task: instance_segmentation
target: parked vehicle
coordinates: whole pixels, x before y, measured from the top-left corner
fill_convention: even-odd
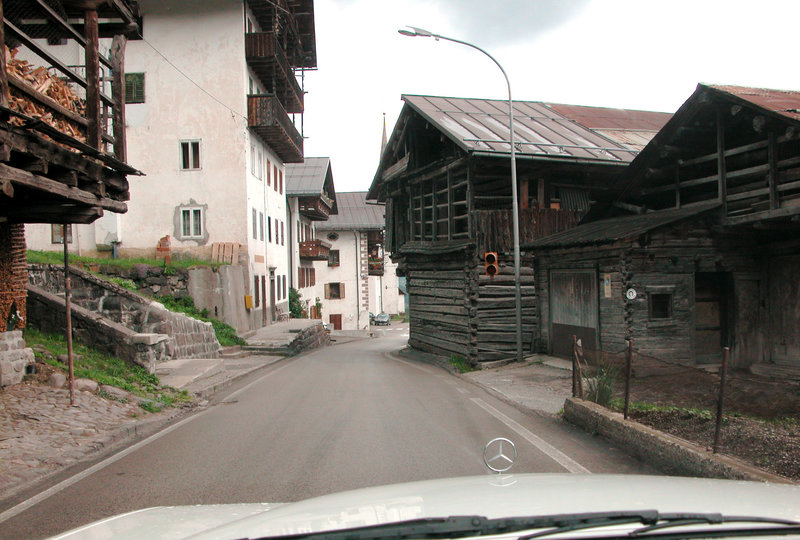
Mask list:
[[[390,325],[391,321],[391,319],[389,315],[383,312],[374,317],[374,324],[377,325]]]

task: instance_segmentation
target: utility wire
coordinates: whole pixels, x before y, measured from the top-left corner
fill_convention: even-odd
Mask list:
[[[167,63],[191,83],[213,100],[231,112],[232,115],[236,115],[243,119],[247,120],[247,116],[244,115],[233,109],[208,91],[195,81],[162,53],[152,44],[148,41],[139,32],[139,38],[143,41]]]

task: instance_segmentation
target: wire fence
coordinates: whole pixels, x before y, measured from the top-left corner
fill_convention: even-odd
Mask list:
[[[621,411],[625,418],[648,411],[682,412],[688,415],[698,416],[707,421],[714,420],[713,436],[702,444],[708,444],[716,454],[720,446],[721,434],[726,416],[747,416],[768,419],[800,416],[800,380],[789,377],[777,367],[773,376],[755,374],[748,370],[730,368],[730,348],[721,348],[719,363],[704,365],[681,364],[641,352],[636,347],[634,341],[628,340],[626,348],[616,351],[585,350],[573,335],[572,354],[573,369],[572,392],[574,397],[584,398]]]

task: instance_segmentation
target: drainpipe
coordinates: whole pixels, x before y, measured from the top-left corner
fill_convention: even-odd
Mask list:
[[[289,280],[289,288],[293,288],[294,282],[293,277],[294,279],[294,261],[293,257],[294,253],[293,235],[294,225],[292,214],[291,202],[287,194],[286,196],[285,194],[287,211],[287,223],[288,235],[287,252],[289,264],[288,272]]]
[[[357,330],[361,329],[360,328],[360,267],[361,262],[359,252],[359,242],[358,231],[353,230],[354,239],[355,243],[356,259],[356,302],[357,311],[356,309],[357,321]]]

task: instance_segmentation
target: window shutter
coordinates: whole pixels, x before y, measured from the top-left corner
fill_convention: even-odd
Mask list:
[[[331,284],[327,283],[325,285],[325,297],[326,299],[330,299],[331,298],[330,293],[330,285]]]
[[[144,73],[127,73],[125,76],[125,103],[130,104],[141,103],[145,103]]]
[[[340,283],[340,298],[343,299],[345,298],[345,285],[344,283]]]

